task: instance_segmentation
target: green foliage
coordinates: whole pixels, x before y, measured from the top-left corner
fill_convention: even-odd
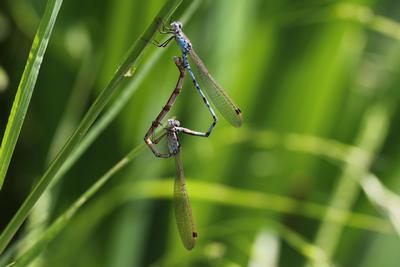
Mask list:
[[[397,266],[399,261],[400,234],[399,131],[398,93],[400,61],[398,4],[393,2],[359,1],[248,1],[234,0],[202,1],[198,0],[138,1],[129,0],[64,2],[55,0],[44,1],[8,0],[0,4],[0,41],[6,53],[0,67],[1,76],[0,100],[3,138],[0,154],[0,176],[2,209],[0,244],[0,265],[25,266],[264,266]],[[171,14],[173,19],[179,18],[196,51],[243,112],[244,126],[234,129],[222,118],[209,138],[181,137],[183,163],[185,168],[187,187],[199,236],[194,249],[188,253],[181,244],[172,213],[171,200],[173,189],[174,161],[155,158],[144,145],[143,136],[173,89],[178,75],[171,58],[181,52],[174,43],[165,49],[150,45],[151,40],[165,40],[165,35],[156,33],[161,21],[168,22]],[[188,78],[183,90],[169,116],[176,116],[186,128],[205,130],[210,122],[209,114]],[[18,70],[25,64],[24,73]]]
[[[15,146],[31,99],[36,82],[43,59],[56,19],[62,3],[62,0],[53,0],[49,1],[33,41],[30,53],[16,93],[8,121],[1,144],[0,151],[0,189],[2,187]]]

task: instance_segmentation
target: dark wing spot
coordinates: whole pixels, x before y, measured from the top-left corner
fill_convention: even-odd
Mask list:
[[[193,238],[197,238],[198,236],[197,232],[192,232],[192,236]]]
[[[237,115],[240,115],[242,113],[240,109],[238,108],[236,108],[235,111]]]

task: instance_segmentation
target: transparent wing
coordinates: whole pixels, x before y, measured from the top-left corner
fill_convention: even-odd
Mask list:
[[[178,230],[182,241],[186,249],[190,250],[194,247],[196,242],[197,234],[193,220],[192,214],[192,210],[190,204],[188,195],[186,189],[184,173],[183,169],[183,165],[180,156],[179,152],[175,157],[177,172],[174,185],[174,200],[173,198],[174,206],[174,212]]]
[[[203,88],[207,95],[220,112],[229,123],[236,127],[241,127],[243,119],[241,110],[236,106],[232,100],[228,95],[217,82],[209,73],[207,69],[204,64],[192,48],[189,54],[193,62],[196,66],[199,75],[202,82]]]

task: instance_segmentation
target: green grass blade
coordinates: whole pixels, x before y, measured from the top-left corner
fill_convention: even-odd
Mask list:
[[[343,172],[340,176],[335,189],[332,194],[329,205],[329,208],[325,216],[328,217],[332,216],[331,210],[336,209],[349,210],[354,204],[360,191],[360,180],[368,173],[374,158],[371,156],[363,161],[362,166],[355,166],[349,163],[343,168]],[[390,115],[391,105],[379,103],[371,107],[366,113],[363,126],[356,141],[356,145],[362,149],[369,151],[373,155],[380,149],[386,136],[388,127],[388,123]],[[315,240],[316,245],[324,249],[330,258],[334,255],[343,231],[342,225],[334,224],[324,219],[317,233]],[[341,220],[347,220],[344,216]]]
[[[83,194],[60,216],[57,219],[44,233],[32,247],[31,247],[19,258],[18,258],[13,266],[26,266],[30,263],[46,248],[47,244],[57,236],[60,232],[72,219],[78,210],[108,181],[113,177],[113,175],[124,167],[135,158],[142,151],[145,146],[144,143],[142,143],[132,150],[128,155],[123,158],[101,177]]]
[[[153,68],[159,60],[162,54],[166,52],[166,49],[156,49],[136,73],[135,79],[134,79],[121,89],[121,92],[116,99],[93,126],[91,128],[87,134],[79,144],[77,148],[64,163],[62,168],[60,169],[58,178],[61,178],[74,164],[86,150],[109,125],[126,105],[133,95],[137,90],[147,75]],[[195,1],[188,6],[182,15],[180,20],[184,23],[188,21],[193,14],[198,8],[200,3],[199,1]],[[48,203],[52,201],[53,194],[50,194],[46,197],[41,199],[46,199],[47,203],[42,205],[48,205]],[[35,212],[35,210],[41,203],[39,200],[32,212]],[[39,208],[38,213],[42,212],[44,208]],[[43,219],[44,214],[39,214]],[[52,229],[57,226],[51,226],[50,229]],[[48,230],[54,233],[55,230]],[[32,250],[33,255],[37,255]],[[40,241],[37,243],[42,243],[44,241]],[[32,243],[32,239],[28,242]],[[45,234],[50,236],[50,233]],[[56,182],[54,179],[53,184]],[[47,192],[51,192],[48,189]],[[56,237],[56,234],[52,235]],[[43,246],[39,244],[37,246]],[[40,235],[37,235],[38,238]],[[45,237],[42,237],[43,240]]]
[[[152,69],[163,53],[165,53],[167,49],[158,49],[153,53],[143,65],[141,69],[137,71],[135,79],[124,88],[122,89],[121,93],[118,97],[106,111],[104,111],[104,115],[95,123],[88,133],[83,139],[76,150],[71,155],[63,166],[60,172],[60,177],[71,168],[71,167],[87,149],[117,116],[126,105],[139,87],[147,75]],[[200,1],[193,1],[183,14],[180,20],[182,23],[186,23],[193,14],[199,8]]]
[[[279,237],[279,233],[274,229],[273,229],[268,225],[260,225],[259,229],[261,229],[256,235],[251,247],[251,251],[249,254],[249,266],[278,266],[279,262],[279,256],[281,241]]]
[[[301,201],[289,197],[261,192],[253,190],[247,190],[216,183],[195,181],[189,177],[190,182],[190,191],[191,199],[199,201],[206,202],[216,205],[230,206],[240,208],[245,208],[263,211],[271,211],[283,214],[288,214],[300,216],[313,219],[320,221],[326,219],[331,222],[350,227],[380,233],[394,233],[394,229],[387,220],[375,216],[338,209],[333,209],[335,214],[327,218],[323,217],[329,208],[329,206],[309,201]],[[93,204],[93,209],[99,211],[103,214],[97,214],[99,220],[117,206],[130,201],[141,199],[163,199],[172,197],[172,190],[174,183],[174,179],[164,180],[149,179],[145,181],[133,181],[114,188]],[[93,212],[87,213],[93,216]],[[85,220],[91,220],[91,218],[85,218]]]
[[[361,186],[369,200],[376,208],[379,211],[387,217],[392,224],[398,235],[400,236],[400,196],[387,188],[376,175],[370,173],[361,179]]]
[[[15,146],[19,136],[24,120],[33,92],[46,49],[59,11],[62,4],[62,0],[49,0],[46,7],[45,12],[41,20],[31,48],[27,62],[15,96],[14,100],[0,148],[0,190],[3,184]]]
[[[265,229],[258,234],[258,238],[254,244],[253,252],[257,253],[258,251],[260,258],[258,259],[264,259],[265,263],[267,263],[269,259],[267,258],[263,258],[263,253],[259,252],[267,251],[264,249],[270,249],[268,246],[271,238],[278,235],[285,241],[294,249],[301,254],[310,261],[316,266],[323,267],[330,267],[334,266],[327,258],[324,251],[310,242],[304,237],[283,224],[274,222],[270,222],[268,226],[274,230],[269,229]],[[262,244],[262,239],[267,239],[264,244]],[[262,266],[271,266],[269,265],[259,265]],[[258,254],[253,254],[254,257]],[[258,245],[261,247],[256,247]]]
[[[59,172],[71,153],[78,147],[78,145],[100,113],[113,96],[119,84],[129,72],[131,77],[135,75],[134,71],[137,67],[141,56],[149,44],[149,40],[152,40],[157,32],[159,25],[156,21],[166,21],[168,18],[180,4],[183,0],[169,0],[164,5],[152,23],[148,27],[144,33],[137,39],[128,52],[124,60],[106,87],[96,99],[73,134],[55,158],[39,181],[25,200],[3,232],[0,237],[0,254],[3,251],[23,222],[32,208],[36,203],[44,191],[55,177],[59,176]]]
[[[325,220],[345,226],[383,233],[392,233],[393,229],[389,223],[383,219],[365,214],[338,209],[331,209],[335,212],[328,219],[323,216],[331,207],[311,202],[302,202],[292,198],[255,191],[235,188],[215,183],[200,182],[191,180],[191,196],[195,199],[222,205],[268,211],[273,211],[284,214],[290,214],[302,216],[319,220]],[[98,220],[98,221],[118,206],[129,201],[135,201],[141,199],[150,199],[171,198],[174,179],[169,180],[155,180],[137,181],[117,187],[92,204],[91,208],[95,210],[101,210],[101,214],[96,212],[96,220],[92,217],[82,221]],[[46,230],[42,237],[19,258],[14,266],[26,266],[23,264],[31,262],[62,229],[69,223],[76,213],[109,179],[118,171],[135,158],[144,146],[144,142],[133,150],[113,167],[104,175],[75,202],[69,209],[56,219],[54,223]],[[319,254],[314,254],[315,251],[307,250],[302,253],[309,253],[310,259]],[[88,235],[91,229],[81,231],[81,234]],[[87,211],[83,216],[89,215],[93,217],[93,212]],[[292,243],[301,242],[297,239],[288,242]],[[90,226],[93,229],[93,221]]]

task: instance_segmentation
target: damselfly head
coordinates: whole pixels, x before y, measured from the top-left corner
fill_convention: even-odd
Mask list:
[[[169,128],[178,127],[180,126],[180,122],[178,120],[172,119],[168,119],[167,123],[168,127]]]
[[[179,21],[175,21],[170,24],[170,26],[175,30],[173,31],[177,32],[181,31],[182,27],[182,23]]]

